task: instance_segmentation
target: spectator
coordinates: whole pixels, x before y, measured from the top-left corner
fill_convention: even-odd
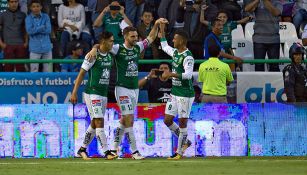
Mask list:
[[[83,54],[83,48],[81,43],[79,42],[77,42],[73,43],[73,45],[72,50],[70,55],[64,58],[64,60],[71,60],[75,59],[76,60],[81,59],[79,60],[84,59]],[[81,67],[81,64],[77,63],[72,63],[74,64],[62,64],[61,67],[61,72],[79,72]]]
[[[146,89],[148,93],[149,101],[149,103],[165,103],[169,101],[170,100],[170,96],[172,85],[172,81],[173,80],[169,79],[162,78],[162,73],[166,71],[166,72],[170,72],[171,68],[170,69],[170,64],[166,62],[161,62],[159,65],[159,69],[152,69],[149,74],[142,79],[138,81],[138,84],[139,88]]]
[[[212,103],[227,103],[227,99],[226,97],[227,93],[227,89],[226,84],[228,84],[232,81],[234,80],[230,69],[228,65],[227,64],[220,61],[218,57],[221,51],[219,46],[215,44],[213,44],[208,46],[208,51],[211,56],[208,60],[202,63],[199,68],[198,81],[202,83],[203,83],[202,89],[202,93],[204,94],[201,101],[207,103],[211,102]]]
[[[28,57],[27,48],[28,44],[28,40],[25,29],[25,21],[26,15],[18,9],[18,0],[8,0],[8,10],[0,14],[0,26],[1,30],[0,39],[0,45],[1,47],[4,51],[4,59],[19,59],[26,58]],[[24,72],[25,70],[25,65],[23,64],[5,64],[4,67],[4,71],[9,72],[16,70],[18,72]]]
[[[219,56],[223,58],[226,58],[234,60],[238,62],[241,62],[242,60],[241,58],[231,55],[225,52],[224,47],[219,38],[219,37],[223,32],[223,25],[221,20],[217,19],[216,19],[211,23],[212,29],[212,30],[210,34],[205,38],[204,47],[204,57],[205,59],[209,59],[211,56],[208,50],[208,48],[210,45],[214,45],[220,48],[221,51]]]
[[[295,1],[293,12],[293,23],[295,26],[297,31],[299,31],[299,28],[300,26],[303,21],[307,21],[307,10],[304,8],[303,4],[307,4],[307,0],[299,0]]]
[[[144,8],[144,4],[145,0],[125,0],[125,3],[126,13],[130,21],[132,22],[133,26],[138,26],[140,23],[140,19]]]
[[[93,12],[92,13],[91,15],[92,25],[94,22],[102,11],[110,4],[110,0],[88,0],[88,5],[89,11]],[[103,30],[103,27],[101,26],[99,27],[93,27],[94,37],[94,43],[97,43],[98,41],[99,36]]]
[[[212,3],[218,7],[218,9],[224,10],[228,12],[229,14],[229,19],[235,21],[241,20],[242,17],[241,12],[242,11],[241,7],[238,3],[237,0],[211,0]]]
[[[226,53],[232,55],[234,55],[232,49],[232,30],[236,29],[238,24],[242,24],[247,22],[253,18],[251,17],[246,17],[240,20],[236,21],[228,21],[228,15],[226,11],[222,10],[220,10],[217,15],[217,17],[221,22],[223,26],[223,30],[222,34],[219,35],[219,39],[221,42]],[[204,15],[200,15],[200,22],[205,25],[209,27],[210,31],[212,27],[210,22],[204,19]],[[208,7],[207,5],[203,5],[202,8],[202,12],[200,13],[204,13]],[[230,65],[232,71],[236,70],[235,69],[234,63]]]
[[[169,24],[167,26],[167,32],[166,36],[169,37],[166,39],[170,41],[173,37],[174,33],[176,29],[176,26],[175,26],[177,18],[177,14],[179,6],[179,0],[162,0],[159,6],[158,10],[158,14],[160,18],[166,18],[169,22]]]
[[[305,51],[304,47],[297,43],[295,43],[290,47],[289,54],[289,55],[292,61],[292,63],[286,66],[283,71],[284,85],[284,90],[286,94],[287,98],[287,102],[307,102],[307,70],[302,65],[302,61],[304,57]]]
[[[158,10],[161,0],[145,0],[144,10],[148,10],[152,11],[154,18],[154,19],[158,19],[159,18],[158,14]]]
[[[304,28],[304,30],[302,34],[302,42],[304,46],[307,46],[307,23]]]
[[[186,1],[186,4],[180,3],[180,7],[178,11],[177,18],[177,23],[182,23],[183,21],[183,29],[188,33],[189,37],[188,43],[188,47],[192,53],[194,57],[199,59],[203,57],[203,43],[205,36],[206,33],[204,27],[199,21],[201,10],[201,6],[202,0],[195,0],[195,2],[191,1]]]
[[[124,7],[120,5],[118,1],[114,1],[102,11],[95,21],[93,25],[94,27],[98,27],[103,26],[104,30],[113,33],[114,39],[114,44],[119,44],[123,43],[124,39],[122,34],[122,30],[128,26],[132,26],[132,24],[124,12]]]
[[[153,16],[152,12],[148,10],[144,10],[142,16],[142,23],[137,27],[137,31],[139,35],[140,40],[147,38],[153,26]],[[149,47],[145,49],[142,53],[144,59],[159,59],[159,57],[158,44],[155,42],[153,42]]]
[[[85,17],[85,11],[84,6],[79,3],[76,2],[76,0],[68,0],[68,3],[65,2],[65,3],[59,6],[58,17],[58,24],[60,28],[64,28],[64,30],[61,35],[61,49],[64,56],[68,55],[67,54],[67,46],[69,42],[70,41],[74,39],[80,39],[84,41],[88,44],[90,48],[92,44],[92,38],[89,30],[86,26]]]
[[[283,6],[279,0],[246,0],[247,2],[245,7],[245,11],[250,12],[255,12],[255,20],[253,40],[254,59],[265,59],[267,53],[269,59],[279,59],[280,55],[280,46],[279,23],[279,17],[281,14]],[[279,64],[269,64],[269,71],[279,71]],[[255,64],[255,71],[264,71],[264,64]]]
[[[31,12],[26,18],[26,30],[29,36],[29,43],[30,59],[36,60],[39,59],[52,59],[52,47],[50,39],[51,29],[51,24],[49,16],[45,13],[41,13],[42,6],[40,0],[32,0],[29,7],[30,7]],[[33,72],[38,72],[39,70],[39,64],[31,64],[30,67],[30,71]],[[52,69],[48,71],[48,64],[46,63],[47,64],[43,64],[43,72],[47,72],[51,71],[52,73]]]

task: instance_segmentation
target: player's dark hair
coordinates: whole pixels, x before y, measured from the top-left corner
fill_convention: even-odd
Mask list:
[[[186,41],[190,38],[189,37],[186,31],[185,31],[181,29],[177,30],[176,29],[175,34],[176,34],[182,37],[184,41]]]
[[[221,49],[217,44],[213,44],[209,46],[208,47],[208,52],[211,57],[218,57],[220,53]]]
[[[135,27],[129,26],[127,27],[123,30],[123,34],[124,36],[130,32],[133,31],[137,31],[137,29]]]
[[[99,35],[99,41],[106,40],[112,37],[113,35],[111,32],[105,31],[103,32]]]

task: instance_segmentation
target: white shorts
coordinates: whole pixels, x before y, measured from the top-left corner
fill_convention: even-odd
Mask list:
[[[90,115],[91,121],[94,118],[104,118],[105,113],[107,104],[107,97],[102,96],[94,94],[91,94],[83,93],[84,99]]]
[[[116,86],[115,89],[115,97],[117,101],[117,103],[121,111],[121,115],[135,114],[134,113],[135,109],[137,105],[139,93],[139,89],[129,89],[124,87]]]
[[[189,118],[189,117],[191,110],[192,105],[195,97],[184,97],[176,96],[171,94],[171,97],[170,101],[167,102],[165,110],[165,114],[171,115],[175,117],[178,113],[178,118]]]

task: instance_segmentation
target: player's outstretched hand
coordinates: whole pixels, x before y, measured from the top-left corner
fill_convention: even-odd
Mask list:
[[[77,98],[77,94],[73,93],[72,94],[70,98],[70,101],[72,104],[76,104],[78,100]]]

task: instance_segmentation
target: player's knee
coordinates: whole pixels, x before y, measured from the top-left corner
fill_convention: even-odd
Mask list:
[[[186,118],[180,118],[179,121],[179,127],[182,128],[186,128],[187,127],[187,123],[188,119]]]
[[[165,125],[169,126],[172,125],[173,122],[172,119],[166,116],[164,119],[164,121]]]
[[[101,118],[94,118],[93,120],[96,127],[100,127],[100,128],[104,126],[104,120]]]

